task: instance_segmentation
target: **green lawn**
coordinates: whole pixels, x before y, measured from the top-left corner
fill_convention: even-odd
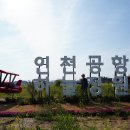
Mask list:
[[[15,98],[20,98],[18,97],[23,98],[29,98],[30,96],[27,90],[27,86],[22,86],[22,92],[17,94],[14,94],[14,99]],[[8,94],[4,93],[0,93],[0,98],[4,98],[11,97],[13,94],[11,93],[6,93]]]

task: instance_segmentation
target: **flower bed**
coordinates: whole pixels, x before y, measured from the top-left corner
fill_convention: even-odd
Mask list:
[[[89,115],[96,116],[97,115],[98,116],[111,115],[126,116],[130,115],[130,108],[114,109],[116,108],[103,108],[99,109],[93,108],[93,109],[79,110],[65,110],[66,113],[70,113],[75,115],[79,114],[77,115]]]
[[[15,111],[17,112],[4,111],[0,112],[0,117],[13,117],[17,116],[24,117],[33,117],[36,113],[37,112],[33,111],[29,110],[31,111],[21,112]]]
[[[12,117],[16,116],[23,117],[33,117],[37,115],[38,114],[43,113],[47,113],[49,110],[52,114],[65,113],[69,113],[75,115],[94,115],[92,116],[97,115],[101,116],[106,115],[123,115],[123,113],[126,117],[126,115],[130,115],[130,108],[129,106],[115,107],[109,107],[103,106],[99,107],[95,106],[88,106],[84,108],[80,108],[80,107],[69,104],[65,105],[64,103],[61,108],[53,107],[52,105],[52,108],[47,107],[47,108],[43,108],[41,109],[40,107],[34,106],[24,105],[26,106],[16,106],[5,110],[1,110],[0,112],[0,116],[3,117]],[[43,112],[44,109],[47,111]]]

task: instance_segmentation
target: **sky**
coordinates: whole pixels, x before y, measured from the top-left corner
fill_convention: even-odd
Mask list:
[[[49,56],[50,80],[62,79],[63,75],[63,68],[59,65],[63,62],[59,59],[65,56],[72,58],[72,56],[76,56],[76,65],[75,72],[76,70],[75,78],[76,80],[80,79],[82,73],[85,73],[86,76],[89,76],[89,66],[86,66],[86,62],[89,62],[89,55],[101,55],[101,59],[104,64],[101,68],[101,76],[112,77],[114,76],[114,71],[115,69],[112,63],[111,57],[118,55],[122,57],[124,54],[129,60],[130,58],[130,0],[0,0],[0,69],[11,72],[17,73],[20,75],[17,79],[27,80],[31,80],[38,77],[36,70],[37,67],[34,63],[35,58],[39,56],[45,58],[43,57]],[[127,75],[130,75],[130,61],[127,64]]]

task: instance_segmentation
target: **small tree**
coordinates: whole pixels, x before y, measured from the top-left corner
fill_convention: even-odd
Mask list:
[[[58,86],[58,88],[61,84],[61,80],[57,80],[54,82],[55,86]]]
[[[35,96],[37,95],[37,91],[35,90],[34,83],[33,81],[28,81],[27,84],[27,89],[30,95],[32,100],[35,101]]]

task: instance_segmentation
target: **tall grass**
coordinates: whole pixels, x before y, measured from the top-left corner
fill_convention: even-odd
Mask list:
[[[80,101],[82,95],[81,92],[80,86],[76,86],[76,95],[71,97],[67,97],[67,98],[63,96],[62,91],[63,90],[62,86],[57,86],[54,84],[53,83],[50,87],[50,95],[51,99],[57,101],[55,102],[60,102],[64,100],[64,99],[68,101],[72,100],[71,101],[74,99],[75,103],[76,102]],[[102,101],[113,101],[115,100],[116,102],[117,98],[119,101],[119,98],[115,97],[114,90],[114,88],[113,88],[111,83],[107,84],[109,83],[106,83],[102,85],[102,93],[100,97]],[[22,92],[17,94],[15,94],[14,93],[13,98],[18,99],[26,99],[24,100],[28,99],[27,100],[31,98],[32,98],[32,93],[31,95],[29,90],[28,92],[28,90],[32,88],[27,87],[27,85],[23,85],[22,88]],[[12,94],[10,94],[0,93],[0,98],[11,98],[12,96]],[[42,98],[46,98],[48,100],[46,97],[45,90],[45,88],[42,93]],[[94,97],[90,94],[89,88],[88,91],[89,98],[90,98]],[[38,91],[37,94],[34,94],[33,97],[34,95],[37,100],[38,96]],[[127,99],[129,99],[128,96]],[[96,97],[95,98],[96,100]]]

